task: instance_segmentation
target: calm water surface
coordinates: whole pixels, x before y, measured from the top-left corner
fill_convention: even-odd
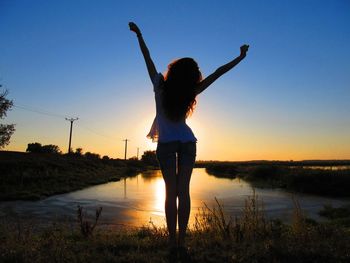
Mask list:
[[[101,219],[101,224],[136,226],[147,225],[150,220],[159,226],[165,224],[164,202],[165,190],[161,172],[157,170],[142,173],[132,178],[127,178],[120,181],[89,187],[82,190],[60,195],[53,196],[43,200],[33,202],[27,201],[0,202],[0,216],[5,217],[12,215],[28,218],[34,218],[46,221],[68,218],[75,218],[78,204],[83,206],[92,219],[97,207],[103,207]],[[190,225],[194,223],[194,216],[202,206],[204,202],[209,205],[213,205],[215,196],[222,203],[228,214],[239,217],[247,197],[252,195],[254,190],[249,183],[239,179],[223,179],[208,175],[204,169],[198,168],[193,171],[191,183],[191,195],[192,205]],[[271,218],[279,218],[287,222],[291,219],[293,211],[293,194],[277,189],[262,189],[256,188],[255,192],[263,203],[267,216]],[[311,218],[320,219],[317,213],[325,204],[330,204],[336,207],[349,203],[350,199],[334,199],[302,194],[294,194],[303,209]]]

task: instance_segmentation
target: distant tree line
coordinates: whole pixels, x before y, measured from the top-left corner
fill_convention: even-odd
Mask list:
[[[36,142],[34,143],[29,143],[27,146],[26,152],[35,153],[41,153],[58,154],[62,154],[62,152],[58,146],[50,144],[46,145],[42,145],[41,143]],[[109,160],[113,160],[113,158],[108,157],[110,156],[105,155],[101,158],[100,154],[89,152],[90,151],[83,153],[83,148],[76,148],[76,150],[71,152],[70,155],[75,156],[80,156],[85,157],[92,160],[96,160],[101,159],[105,161]],[[156,151],[149,150],[144,152],[141,158],[141,162],[142,162],[147,165],[153,166],[157,166],[158,162],[156,156]],[[135,156],[128,159],[130,161],[140,161]]]

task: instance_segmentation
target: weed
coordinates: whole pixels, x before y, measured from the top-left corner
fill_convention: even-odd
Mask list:
[[[86,213],[83,212],[83,207],[82,207],[78,205],[77,213],[77,217],[82,235],[86,238],[90,237],[92,235],[95,228],[97,224],[100,217],[102,211],[102,207],[97,208],[96,211],[95,216],[95,220],[93,223],[87,220],[86,217]]]

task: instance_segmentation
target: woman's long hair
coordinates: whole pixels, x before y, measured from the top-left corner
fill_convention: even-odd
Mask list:
[[[176,60],[169,64],[167,73],[165,75],[165,81],[163,89],[162,98],[162,105],[166,115],[169,119],[173,121],[177,121],[182,120],[186,118],[193,112],[196,102],[196,87],[201,80],[202,80],[202,76],[197,63],[191,58],[182,58],[177,60]]]

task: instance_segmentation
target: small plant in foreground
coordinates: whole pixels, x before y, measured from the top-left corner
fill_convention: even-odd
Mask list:
[[[254,192],[252,196],[247,197],[244,207],[242,211],[242,216],[233,218],[225,213],[223,206],[215,197],[215,206],[211,208],[206,204],[199,211],[195,218],[195,222],[193,227],[193,231],[199,233],[211,233],[218,238],[226,241],[230,240],[235,242],[239,242],[243,240],[253,240],[265,235],[271,231],[271,223],[267,222],[265,217],[262,203]]]
[[[81,234],[86,238],[92,235],[95,228],[97,224],[100,217],[102,211],[102,207],[97,208],[96,211],[94,224],[86,220],[86,213],[83,212],[83,207],[82,207],[78,205],[77,214],[78,221],[80,226]]]

